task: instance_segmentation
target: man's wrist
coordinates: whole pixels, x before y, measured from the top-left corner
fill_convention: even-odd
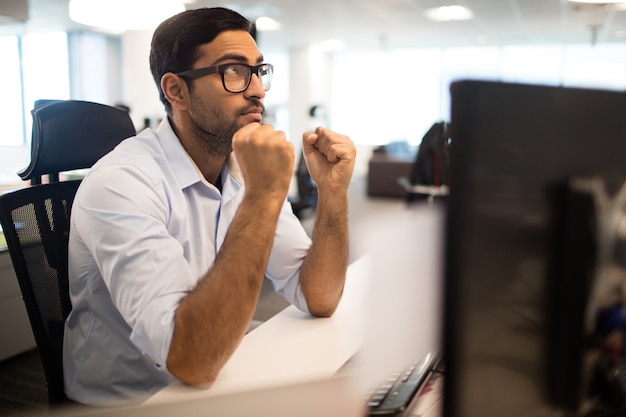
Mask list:
[[[342,192],[332,193],[318,193],[317,209],[318,215],[324,214],[325,215],[331,215],[335,217],[339,216],[343,216],[347,217],[348,207],[348,196],[347,192]]]

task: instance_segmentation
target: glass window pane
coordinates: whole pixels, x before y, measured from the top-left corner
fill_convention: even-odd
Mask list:
[[[427,129],[436,121],[442,120],[440,88],[442,80],[442,53],[440,49],[420,48],[389,51],[348,51],[335,54],[333,62],[332,97],[332,126],[335,130],[346,133],[359,145],[380,145],[395,141],[406,141],[413,145],[418,145]]]
[[[502,81],[509,82],[530,83],[556,86],[561,84],[561,71],[563,59],[564,49],[562,45],[534,45],[532,46],[506,46],[503,48],[502,61]]]
[[[562,69],[563,85],[567,87],[598,88],[616,90],[622,90],[626,89],[626,45],[622,44],[602,44],[600,45],[568,45],[565,49],[565,56]]]
[[[29,116],[35,101],[39,99],[70,99],[68,52],[67,43],[67,36],[65,32],[55,32],[53,33],[46,33],[28,34],[23,37],[22,44],[24,91],[24,114],[27,115],[26,122],[27,141],[29,141],[32,127],[32,120]]]
[[[24,144],[24,130],[22,114],[22,109],[20,105],[22,101],[18,42],[18,38],[14,36],[2,36],[0,39],[0,56],[2,56],[2,65],[0,65],[0,77],[3,81],[3,98],[0,102],[0,114],[2,114],[2,135],[0,135],[0,146],[19,146]]]

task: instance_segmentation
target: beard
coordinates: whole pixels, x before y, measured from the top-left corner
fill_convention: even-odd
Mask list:
[[[263,108],[263,104],[257,100],[251,100],[251,104],[235,112],[234,117],[230,118],[222,112],[220,107],[207,107],[205,103],[200,101],[192,95],[190,114],[192,123],[193,133],[208,154],[215,156],[226,158],[232,151],[232,139],[235,133],[247,123],[236,122],[237,117],[245,112],[246,109],[252,106]]]

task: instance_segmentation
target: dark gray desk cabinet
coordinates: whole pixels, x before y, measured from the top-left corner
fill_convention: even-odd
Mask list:
[[[35,342],[22,297],[19,286],[8,251],[0,251],[0,361],[35,347]]]

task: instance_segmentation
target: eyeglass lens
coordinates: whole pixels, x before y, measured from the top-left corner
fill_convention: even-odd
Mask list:
[[[231,64],[224,69],[223,74],[224,85],[227,90],[231,92],[239,92],[245,90],[248,86],[251,80],[251,69],[249,66],[241,64]],[[269,90],[271,86],[272,74],[271,66],[267,64],[264,64],[258,67],[257,74],[265,91]]]

